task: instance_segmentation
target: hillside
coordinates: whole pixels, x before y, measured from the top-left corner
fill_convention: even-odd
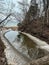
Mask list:
[[[22,23],[20,23],[20,25],[19,25],[19,30],[21,30],[21,31],[25,31],[25,32],[29,33],[49,43],[49,22],[47,23],[47,19],[46,19],[47,17],[44,16],[38,17],[36,18],[37,14],[36,14],[36,10],[35,11],[33,11],[33,6],[30,6],[29,11],[26,14],[25,18]],[[49,14],[49,10],[48,10],[48,14]],[[34,19],[32,19],[34,15]],[[49,21],[49,18],[48,21]],[[48,15],[49,16],[49,15]]]

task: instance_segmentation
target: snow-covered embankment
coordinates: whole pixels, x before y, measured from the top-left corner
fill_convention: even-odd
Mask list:
[[[39,47],[40,48],[45,50],[49,52],[49,46],[47,42],[40,40],[40,39],[29,34],[24,32],[20,32],[23,34],[27,36],[36,43]]]

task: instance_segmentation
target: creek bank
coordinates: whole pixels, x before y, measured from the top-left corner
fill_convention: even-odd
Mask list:
[[[20,32],[23,34],[27,36],[34,42],[39,46],[39,48],[43,49],[49,52],[49,44],[48,46],[47,42],[40,40],[40,39],[33,36],[27,33],[23,32]]]
[[[34,60],[33,60],[29,63],[25,65],[49,65],[49,52],[48,55],[45,56],[41,58]],[[48,42],[42,41],[39,39],[29,34],[22,32],[21,33],[25,35],[26,35],[32,40],[35,42],[39,42],[40,43],[36,43],[40,46],[42,47],[40,48],[44,47],[42,48],[48,51],[49,51],[49,45],[46,43]],[[45,45],[44,46],[44,44],[45,44]]]
[[[39,21],[35,20],[36,21],[30,21],[30,23],[26,21],[22,21],[24,22],[22,23],[21,24],[18,28],[20,31],[25,32],[31,34],[31,35],[36,37],[47,42],[49,45],[49,27],[45,25],[44,24],[44,28],[42,24],[45,22],[41,22],[39,19]]]
[[[30,34],[42,40],[43,40],[45,41],[48,42],[49,45],[49,22],[47,23],[45,19],[45,16],[38,17],[38,15],[32,15],[35,14],[34,7],[33,6],[30,6],[29,11],[26,13],[25,19],[21,23],[18,24],[19,27],[18,27],[19,30],[23,32],[25,32]],[[48,14],[49,14],[49,11],[48,11]],[[48,21],[49,21],[49,18]],[[36,17],[37,16],[37,18]],[[35,9],[36,10],[36,9]],[[33,11],[34,11],[34,12]],[[34,17],[35,17],[35,18]]]
[[[2,41],[0,37],[0,65],[8,65],[7,62],[7,61],[4,51],[5,47],[3,42]]]

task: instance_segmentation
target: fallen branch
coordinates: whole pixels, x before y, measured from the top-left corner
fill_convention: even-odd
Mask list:
[[[0,24],[4,22],[4,21],[8,19],[8,17],[12,14],[10,13],[5,19],[0,22]]]

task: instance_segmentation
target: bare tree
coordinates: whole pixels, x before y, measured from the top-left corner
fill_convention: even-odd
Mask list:
[[[0,22],[0,26],[1,24],[2,23],[6,20],[8,19],[8,16],[9,18],[11,14],[9,14],[5,19]]]
[[[44,19],[46,26],[48,23],[48,12],[49,4],[49,0],[43,0],[44,7],[43,5],[45,13],[45,21]]]
[[[23,13],[24,18],[26,14],[27,10],[28,12],[29,3],[28,5],[28,0],[22,0],[22,2],[18,2],[21,7],[18,8],[21,9]]]

